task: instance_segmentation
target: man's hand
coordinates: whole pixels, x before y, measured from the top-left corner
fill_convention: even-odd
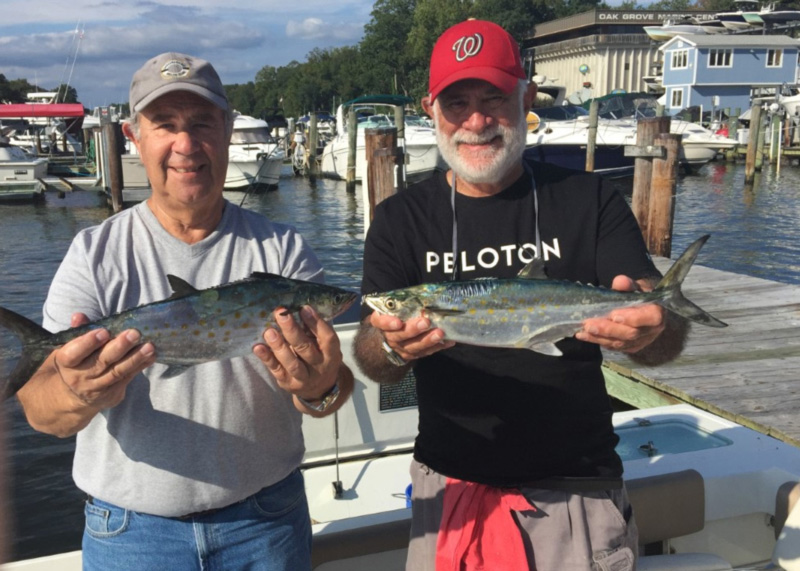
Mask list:
[[[140,345],[141,335],[134,329],[125,331],[113,338],[106,329],[97,329],[83,334],[55,350],[28,382],[16,393],[24,409],[29,422],[34,429],[59,436],[69,436],[84,428],[99,411],[115,406],[123,400],[127,386],[137,375],[155,362],[155,349],[151,342]],[[77,313],[72,316],[71,323],[74,328],[89,322],[85,314]]]
[[[369,317],[370,325],[381,333],[388,345],[405,360],[410,361],[431,355],[441,350],[449,348],[456,344],[452,341],[444,341],[445,335],[441,329],[436,328],[432,329],[430,320],[424,317],[414,317],[405,322],[394,316],[380,314],[374,311]]]
[[[308,401],[316,400],[329,391],[338,380],[340,384],[340,394],[337,404],[345,401],[352,387],[352,376],[343,362],[339,338],[333,326],[317,315],[310,306],[304,306],[300,313],[302,324],[297,323],[284,308],[275,309],[274,315],[280,331],[269,327],[263,334],[265,344],[254,345],[253,352],[268,368],[281,388]],[[350,386],[342,386],[343,382],[348,382]]]
[[[639,306],[616,309],[604,317],[584,320],[583,329],[575,337],[580,340],[599,344],[603,348],[615,350],[631,354],[636,353],[653,343],[665,329],[665,310],[659,305],[651,303]],[[652,288],[647,280],[634,281],[630,277],[619,275],[613,280],[612,289],[619,291],[647,291]]]

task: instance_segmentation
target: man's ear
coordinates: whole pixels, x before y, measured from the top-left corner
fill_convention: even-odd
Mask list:
[[[527,87],[526,92],[523,99],[525,107],[526,112],[530,110],[535,100],[538,89],[537,83],[530,82]]]
[[[429,117],[433,118],[433,103],[429,95],[421,98],[421,105],[423,110]]]

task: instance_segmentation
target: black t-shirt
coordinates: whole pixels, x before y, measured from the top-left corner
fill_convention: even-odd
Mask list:
[[[513,486],[554,478],[610,478],[621,476],[622,464],[614,449],[618,440],[611,423],[612,410],[601,373],[602,356],[598,346],[568,338],[557,343],[564,356],[550,357],[525,349],[498,349],[461,344],[418,361],[414,367],[419,405],[419,428],[414,458],[446,476],[498,486]],[[658,274],[647,253],[635,218],[621,194],[605,188],[599,177],[546,165],[533,166],[540,211],[541,243],[548,277],[610,287],[613,277],[622,274],[636,279]],[[438,174],[378,204],[365,244],[363,294],[452,279],[452,227],[451,191],[443,173]],[[535,245],[536,216],[530,175],[524,174],[514,184],[492,197],[474,198],[456,194],[458,279],[489,277],[514,277],[530,258],[530,249]]]

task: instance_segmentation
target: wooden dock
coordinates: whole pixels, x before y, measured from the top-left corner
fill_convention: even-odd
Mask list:
[[[730,325],[721,329],[693,325],[686,348],[676,361],[655,367],[647,367],[636,364],[621,353],[605,352],[606,383],[611,395],[638,408],[685,402],[796,446],[800,446],[800,287],[694,265],[685,282],[683,290],[687,298]],[[656,257],[655,263],[664,274],[673,261]]]

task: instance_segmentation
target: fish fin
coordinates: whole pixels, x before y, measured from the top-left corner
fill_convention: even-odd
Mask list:
[[[19,338],[22,345],[22,353],[14,369],[5,380],[0,380],[0,402],[15,394],[33,375],[56,346],[47,343],[47,339],[53,335],[31,320],[10,310],[0,307],[0,326],[9,330]]]
[[[264,272],[255,271],[251,273],[250,277],[254,279],[268,280],[269,279],[288,279],[283,276],[276,274]]]
[[[167,279],[173,292],[169,299],[176,299],[195,294],[199,291],[186,281],[174,275],[168,274]]]
[[[517,276],[518,278],[529,279],[548,279],[547,273],[544,261],[540,258],[535,258],[521,269]]]
[[[555,343],[565,338],[573,336],[581,327],[580,323],[560,323],[540,328],[522,342],[520,346],[546,355],[558,357],[563,354],[555,345]]]
[[[681,286],[702,247],[710,236],[704,235],[689,246],[674,264],[670,268],[656,287],[654,291],[665,291],[669,294],[658,302],[666,309],[680,316],[703,325],[720,328],[728,325],[714,317],[684,297],[681,291]]]
[[[465,310],[443,307],[433,305],[425,307],[425,312],[435,314],[441,316],[451,316],[462,315],[467,312],[463,311]]]
[[[161,378],[168,379],[174,377],[183,373],[194,365],[170,364],[165,371],[161,374]]]

